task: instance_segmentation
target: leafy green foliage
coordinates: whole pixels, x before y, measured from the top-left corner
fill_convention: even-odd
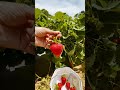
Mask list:
[[[120,38],[120,32],[119,34],[120,24],[120,19],[119,21],[120,15],[120,9],[118,10],[119,5],[120,7],[120,2],[112,0],[113,1],[107,0],[92,0],[88,2],[87,3],[86,9],[87,7],[86,14],[86,51],[85,55],[86,55],[86,79],[90,86],[91,86],[92,90],[119,90],[120,88],[120,83],[115,80],[118,80],[119,82],[119,78],[120,74],[118,74],[120,71],[120,44],[118,43],[113,42],[113,38],[114,39]],[[116,89],[117,88],[119,89]]]
[[[78,65],[83,62],[84,62],[84,46],[85,30],[85,16],[84,12],[76,14],[74,18],[68,15],[67,14],[60,11],[56,12],[55,15],[50,15],[47,10],[43,9],[41,10],[37,8],[35,10],[35,24],[36,26],[49,28],[53,30],[57,30],[61,32],[62,34],[61,43],[65,46],[65,50],[62,55],[62,59],[60,60],[55,60],[57,59],[53,57],[53,56],[52,54],[50,58],[52,58],[53,62],[57,63],[56,64],[60,61],[61,63],[66,64],[64,63],[67,59],[73,66]],[[45,52],[50,54],[52,53],[48,50],[44,49],[43,51],[47,51]],[[37,53],[42,54],[40,53],[44,53],[37,50]],[[61,66],[61,64],[59,63],[60,65],[57,66]],[[42,47],[41,49],[43,49]]]

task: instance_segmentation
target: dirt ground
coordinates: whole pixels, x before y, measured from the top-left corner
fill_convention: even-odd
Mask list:
[[[38,79],[40,79],[36,81],[35,86],[35,90],[49,90],[50,87],[49,84],[51,77],[49,76],[45,76],[47,77],[42,78],[38,76]],[[80,77],[82,81],[83,90],[85,90],[85,65],[83,64],[78,66],[77,66],[73,68],[74,71],[79,74]]]
[[[83,90],[85,90],[85,67],[84,66],[86,65],[83,64],[75,67],[74,68],[74,72],[75,70],[77,74],[78,73],[80,77],[80,78],[82,81]]]

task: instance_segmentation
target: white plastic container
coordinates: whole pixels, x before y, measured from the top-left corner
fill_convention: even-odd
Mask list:
[[[70,83],[76,87],[76,90],[82,90],[82,82],[78,74],[70,68],[68,67],[62,67],[64,68],[59,68],[55,70],[52,77],[50,82],[50,86],[51,90],[54,90],[55,86],[55,84],[59,83],[61,80],[61,76],[64,75],[65,75],[67,79]],[[61,90],[67,90],[64,85]]]

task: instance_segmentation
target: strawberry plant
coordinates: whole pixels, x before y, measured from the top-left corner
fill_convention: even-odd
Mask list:
[[[86,90],[88,86],[90,90],[120,90],[120,78],[119,80],[120,74],[120,46],[119,42],[120,34],[120,1],[115,0],[86,0],[88,1],[86,4],[86,35],[86,44],[85,42],[86,51],[85,56],[86,54]]]
[[[39,10],[41,9],[36,8],[35,11],[35,26],[50,28],[52,30],[57,30],[61,32],[62,33],[62,37],[60,38],[61,44],[58,44],[59,48],[61,48],[61,50],[58,50],[57,49],[56,44],[51,45],[51,51],[43,48],[36,48],[37,51],[36,52],[40,54],[44,53],[42,52],[46,52],[46,53],[52,61],[53,62],[55,63],[56,67],[69,66],[73,67],[74,66],[78,65],[84,62],[84,49],[85,27],[84,25],[85,21],[85,16],[84,12],[79,13],[77,14],[73,17],[70,16],[65,13],[59,11],[54,14],[56,15],[50,15],[48,11],[44,9]],[[59,57],[61,54],[61,58],[57,59],[54,56],[54,55]],[[63,46],[61,45],[64,45],[64,49],[63,51]],[[57,50],[57,52],[55,51]],[[52,50],[52,54],[51,52]],[[62,51],[62,55],[61,53]]]
[[[43,9],[41,9],[35,8],[35,26],[50,28],[51,30],[60,31],[62,35],[62,37],[58,40],[52,40],[56,42],[50,46],[50,51],[49,49],[45,49],[41,47],[36,47],[36,51],[37,57],[42,57],[41,55],[45,54],[45,60],[47,57],[49,62],[46,63],[54,63],[56,67],[52,69],[58,68],[66,66],[73,68],[73,67],[81,64],[85,62],[84,59],[85,53],[85,49],[84,45],[85,41],[85,13],[83,12],[81,12],[77,14],[73,17],[70,16],[63,12],[59,11],[54,14],[56,15],[51,15],[47,10]],[[66,81],[68,81],[63,78],[61,78],[63,82],[64,85],[66,85],[66,87],[70,89],[70,86],[68,82],[66,84]],[[56,84],[56,88],[58,89],[58,84]],[[43,58],[40,60],[39,61],[43,60]],[[73,90],[75,90],[74,88]]]

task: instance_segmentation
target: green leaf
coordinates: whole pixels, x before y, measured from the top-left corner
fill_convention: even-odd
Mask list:
[[[41,11],[39,10],[41,9],[35,8],[35,19],[38,19],[40,15]]]
[[[93,7],[99,10],[109,10],[114,8],[117,7],[118,4],[119,6],[120,2],[120,1],[112,1],[114,2],[109,2],[107,6],[108,7],[102,7],[96,4],[97,3],[92,4]]]
[[[120,71],[120,66],[118,65],[116,65],[111,68],[116,71]]]
[[[86,58],[86,61],[87,69],[90,69],[94,63],[95,61],[95,55],[94,54],[90,56],[91,57]]]
[[[70,56],[74,55],[74,54],[76,47],[77,46],[74,46],[74,50],[73,48],[70,52],[66,53]]]
[[[114,72],[111,74],[110,75],[111,78],[115,78],[117,76],[117,72]]]
[[[105,9],[100,6],[96,4],[94,4],[91,6],[99,10],[103,10]]]
[[[101,4],[103,8],[107,6],[107,3],[103,0],[96,0],[101,3],[99,4]]]
[[[117,7],[120,3],[120,1],[115,1],[108,3],[108,5],[107,9],[111,9]]]
[[[83,27],[80,27],[80,29],[74,28],[73,29],[77,31],[85,31],[85,26],[81,26]]]

